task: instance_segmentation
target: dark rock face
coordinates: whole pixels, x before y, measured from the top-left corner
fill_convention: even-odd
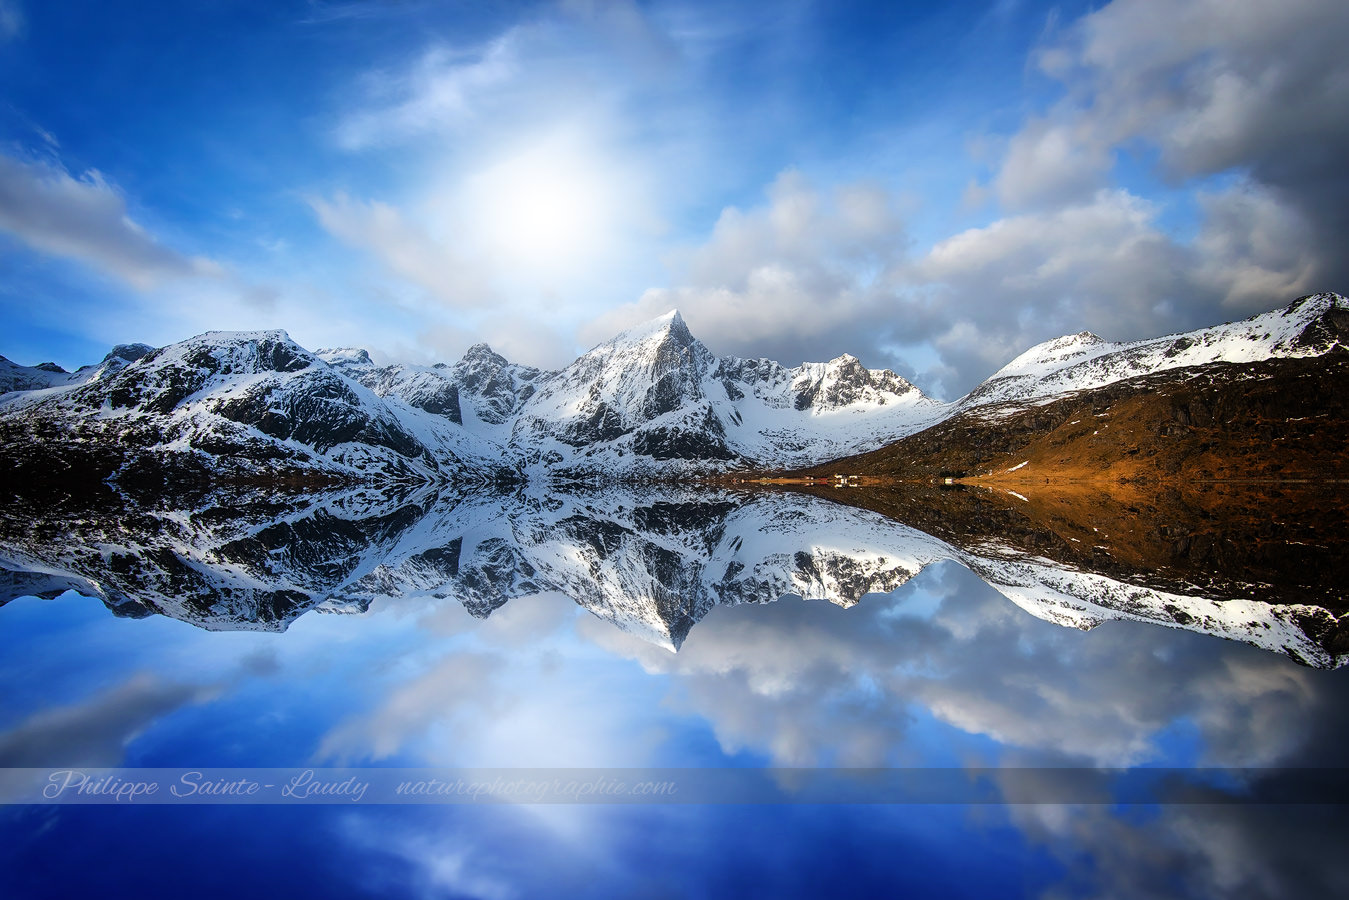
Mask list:
[[[699,373],[690,369],[676,365],[661,375],[647,392],[642,408],[641,413],[644,418],[651,419],[680,409],[690,403],[702,399]]]
[[[593,406],[586,417],[570,420],[558,436],[558,440],[578,448],[616,439],[628,433],[621,416],[606,403],[600,402]]]
[[[647,575],[644,585],[647,603],[657,619],[664,624],[672,642],[677,647],[682,643],[691,629],[710,609],[714,602],[707,594],[701,583],[702,566],[676,552],[646,539],[643,534],[612,522],[574,516],[557,522],[556,528],[568,543],[584,548],[596,574],[611,560],[622,559]],[[570,590],[587,592],[586,584],[571,583]]]
[[[335,351],[344,355],[333,359],[332,366],[342,374],[369,389],[381,398],[395,397],[412,406],[462,425],[463,421],[458,386],[443,366],[425,370],[401,365],[375,366],[366,352],[362,351]]]
[[[213,370],[198,366],[191,369],[166,368],[149,372],[124,373],[110,382],[104,389],[113,409],[139,409],[163,415],[171,414],[186,399],[201,390],[213,374]],[[80,400],[94,401],[102,392],[98,387],[91,387],[77,395]]]
[[[149,345],[140,343],[115,345],[111,351],[105,356],[103,362],[109,362],[113,360],[120,360],[126,362],[135,362],[155,352],[155,348]]]
[[[479,543],[473,565],[460,565],[454,582],[456,595],[469,613],[479,618],[485,618],[512,598],[528,593],[536,593],[546,588],[535,580],[536,571],[523,556],[517,546],[500,538],[493,537]]]
[[[102,376],[40,400],[6,417],[7,450],[28,478],[45,455],[51,475],[38,481],[118,478],[152,489],[155,484],[190,483],[213,477],[331,477],[340,466],[319,457],[338,445],[353,444],[389,450],[396,456],[378,463],[389,476],[408,477],[413,461],[426,472],[438,468],[427,449],[390,414],[364,402],[351,383],[279,334],[208,336],[154,352],[142,345],[119,346],[101,365]]]
[[[726,358],[719,361],[713,375],[730,383],[747,384],[764,383],[785,378],[785,369],[779,364],[771,360],[761,358],[755,359]]]
[[[457,424],[463,424],[458,388],[453,383],[448,383],[439,389],[418,397],[415,405],[424,410],[433,414],[442,416]]]
[[[494,352],[485,342],[470,347],[462,359],[449,369],[449,375],[465,394],[472,396],[478,419],[498,426],[509,420],[536,390],[536,383],[548,374],[536,368],[512,364]]]
[[[737,455],[726,444],[724,427],[709,407],[705,407],[701,416],[686,424],[650,426],[636,433],[632,444],[634,452],[660,460],[684,459],[691,460],[713,459],[726,461],[736,459]]]
[[[655,348],[649,363],[653,383],[647,391],[640,413],[646,419],[655,418],[702,399],[701,382],[706,353],[698,354],[701,345],[697,345],[682,319],[676,316]]]
[[[659,502],[634,510],[634,524],[642,533],[665,536],[672,536],[689,533],[700,535],[702,545],[708,554],[720,543],[725,533],[725,519],[740,505],[727,501],[710,501],[706,502]]]
[[[485,343],[478,343],[469,348],[460,362],[454,367],[457,371],[459,383],[469,392],[477,394],[484,394],[489,392],[495,380],[506,367],[510,365],[504,357],[496,353]]]
[[[417,458],[426,456],[426,450],[417,439],[392,422],[372,418],[362,410],[358,399],[339,378],[324,373],[309,381],[302,390],[284,390],[276,385],[264,385],[240,397],[216,404],[214,411],[227,419],[255,427],[266,435],[282,440],[295,440],[324,452],[339,444],[354,442],[386,447],[404,457]]]
[[[833,409],[864,400],[873,395],[883,406],[886,394],[903,396],[918,389],[890,371],[873,372],[864,367],[857,358],[845,355],[825,365],[821,373],[798,390],[794,402],[795,408],[802,411],[813,407]]]
[[[1349,345],[1349,310],[1336,306],[1329,310],[1306,327],[1297,338],[1297,344],[1317,351],[1324,352],[1337,344],[1342,346]]]
[[[796,571],[809,581],[820,583],[827,582],[835,586],[837,593],[836,600],[850,605],[858,602],[868,593],[892,590],[914,573],[887,573],[889,577],[878,578],[875,573],[851,558],[834,556],[819,560],[809,553],[798,551],[792,556]]]

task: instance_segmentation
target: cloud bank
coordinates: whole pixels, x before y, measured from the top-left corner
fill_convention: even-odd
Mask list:
[[[220,274],[220,268],[208,259],[187,257],[161,243],[128,215],[125,198],[94,169],[76,179],[56,164],[29,162],[0,154],[0,228],[40,252],[72,259],[116,276],[136,288],[145,291],[169,279]]]

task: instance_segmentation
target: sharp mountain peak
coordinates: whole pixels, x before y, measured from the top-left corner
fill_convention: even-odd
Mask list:
[[[867,370],[853,354],[790,368],[767,359],[718,358],[694,338],[678,309],[633,326],[555,372],[510,363],[484,343],[474,344],[454,366],[375,365],[364,350],[348,349],[310,353],[281,330],[206,333],[149,353],[143,345],[120,345],[102,365],[72,374],[9,364],[0,367],[0,427],[9,422],[20,436],[41,420],[55,433],[89,433],[95,439],[69,447],[72,454],[106,442],[106,451],[86,460],[104,479],[148,456],[176,454],[196,468],[233,472],[289,468],[343,477],[396,473],[398,477],[438,479],[524,477],[531,473],[577,477],[666,477],[739,468],[804,468],[884,446],[968,411],[1019,408],[1140,376],[1176,371],[1175,379],[1190,378],[1199,367],[1321,356],[1349,347],[1349,301],[1337,294],[1316,294],[1242,321],[1147,340],[1113,343],[1083,331],[1033,347],[954,404],[934,400],[888,369]],[[51,468],[52,446],[33,444],[33,462]]]

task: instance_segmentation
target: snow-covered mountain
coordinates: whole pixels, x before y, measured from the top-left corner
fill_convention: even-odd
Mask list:
[[[946,408],[891,371],[866,369],[852,356],[790,369],[770,360],[719,359],[693,337],[677,310],[628,330],[588,352],[565,369],[544,380],[522,408],[510,436],[512,444],[527,451],[528,460],[579,473],[602,472],[618,468],[650,475],[675,470],[733,466],[788,467],[818,462],[884,443],[938,420]]]
[[[852,356],[790,369],[770,360],[719,359],[694,337],[678,312],[674,311],[626,331],[591,350],[562,370],[553,373],[510,363],[483,344],[475,345],[454,366],[376,366],[365,351],[345,349],[319,352],[333,367],[387,399],[393,398],[451,419],[523,469],[586,476],[612,474],[656,476],[754,466],[785,467],[820,461],[882,443],[936,420],[944,408],[892,371],[866,369]]]
[[[376,365],[364,349],[305,351],[281,332],[209,333],[157,350],[134,344],[115,348],[101,364],[67,374],[50,365],[23,368],[0,358],[0,446],[26,479],[44,472],[81,473],[91,482],[135,471],[150,478],[268,477],[387,478],[457,482],[548,477],[669,479],[731,470],[800,468],[874,450],[971,411],[1007,412],[1140,376],[1203,366],[1322,355],[1349,342],[1349,299],[1320,293],[1242,322],[1146,341],[1112,344],[1087,333],[1056,339],[1025,352],[956,404],[934,401],[893,371],[867,369],[853,356],[789,368],[767,359],[717,358],[693,336],[677,311],[625,331],[555,373],[516,365],[479,343],[451,366]]]
[[[291,341],[284,331],[209,333],[128,360],[114,353],[92,372],[49,387],[7,394],[0,401],[0,428],[6,453],[25,477],[40,477],[43,467],[75,472],[88,468],[115,479],[134,472],[177,481],[215,477],[302,476],[343,479],[366,477],[427,482],[476,478],[492,471],[494,464],[462,429],[444,418],[399,401],[389,403]]]
[[[127,365],[153,352],[155,348],[145,344],[122,344],[114,347],[99,364],[84,366],[72,374],[54,363],[43,363],[32,367],[20,366],[0,355],[0,395],[18,391],[29,391],[80,385],[98,380],[118,371]]]
[[[73,373],[0,361],[0,386],[13,389],[0,398],[0,443],[27,477],[35,477],[47,457],[58,472],[89,472],[88,481],[156,470],[166,479],[234,477],[400,478],[430,482],[514,479],[535,475],[666,477],[754,466],[791,466],[871,448],[934,421],[945,408],[890,371],[865,369],[852,356],[790,369],[768,360],[717,359],[691,335],[676,311],[603,343],[558,373],[512,364],[481,343],[452,366],[375,365],[366,351],[348,348],[309,353],[280,332],[209,333],[157,350],[140,345],[116,348],[102,364]]]
[[[510,363],[483,342],[470,348],[462,359],[453,365],[416,366],[400,364],[376,366],[365,350],[353,349],[320,350],[317,354],[341,373],[361,383],[383,398],[396,398],[425,411],[442,416],[472,432],[483,435],[500,444],[508,440],[515,414],[536,389],[536,382],[552,374],[535,368]]]
[[[55,596],[68,590],[99,597],[119,616],[163,614],[212,630],[282,630],[306,611],[355,614],[395,599],[460,602],[474,616],[487,617],[510,600],[543,592],[563,592],[588,612],[652,643],[676,651],[699,621],[716,606],[772,602],[788,595],[851,607],[870,593],[892,591],[933,563],[951,559],[967,567],[1033,616],[1082,630],[1114,618],[1146,621],[1241,640],[1323,668],[1349,660],[1337,639],[1337,617],[1321,607],[1189,594],[1043,558],[1008,552],[982,538],[950,543],[881,514],[798,493],[748,495],[670,487],[563,490],[534,483],[511,491],[440,492],[425,488],[398,493],[377,489],[280,497],[273,493],[212,495],[190,509],[154,508],[112,495],[93,509],[50,515],[42,508],[18,506],[0,510],[0,603],[19,595]]]
[[[1108,342],[1089,332],[1057,338],[1033,347],[1003,367],[955,405],[960,410],[1008,403],[1018,406],[1044,402],[1067,393],[1101,387],[1127,379],[1165,371],[1223,363],[1241,363],[1320,356],[1339,346],[1349,346],[1349,299],[1331,292],[1302,297],[1287,306],[1240,321],[1153,339],[1128,342]]]

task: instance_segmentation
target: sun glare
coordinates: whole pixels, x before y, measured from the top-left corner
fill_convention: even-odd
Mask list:
[[[606,236],[612,213],[609,189],[595,167],[576,153],[545,146],[516,155],[488,169],[475,179],[473,201],[480,214],[475,217],[483,229],[481,236],[495,257],[514,264],[550,270],[568,269],[594,257]]]

